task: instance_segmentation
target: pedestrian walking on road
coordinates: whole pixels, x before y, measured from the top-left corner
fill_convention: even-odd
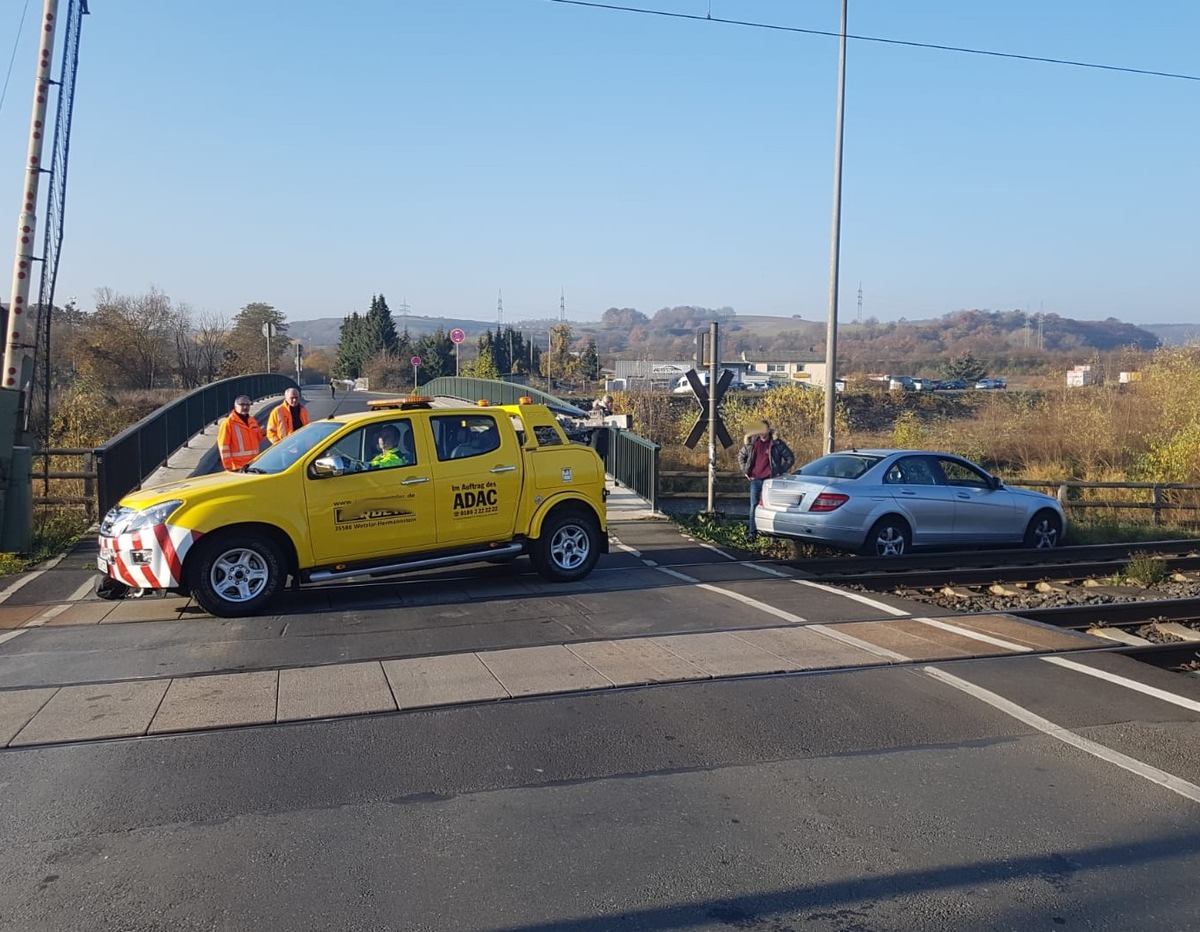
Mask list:
[[[218,431],[217,444],[223,468],[228,471],[238,471],[252,461],[258,454],[265,436],[258,422],[250,413],[251,399],[245,395],[240,395],[235,400],[233,409],[229,416],[222,421]]]
[[[271,411],[266,432],[267,439],[273,444],[279,443],[285,437],[309,423],[309,416],[297,388],[288,388],[284,394],[284,403],[277,406]]]
[[[768,421],[764,420],[759,423],[757,430],[746,434],[743,445],[738,454],[738,467],[749,481],[749,499],[748,538],[752,542],[756,539],[755,509],[760,501],[763,485],[766,480],[789,472],[796,461],[794,455],[787,445],[775,432]]]
[[[336,381],[331,378],[330,382],[331,398],[336,398]]]

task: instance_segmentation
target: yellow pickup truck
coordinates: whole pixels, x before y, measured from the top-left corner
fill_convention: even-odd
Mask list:
[[[571,442],[548,407],[530,404],[441,408],[422,397],[370,402],[371,411],[312,422],[265,451],[241,471],[197,477],[132,493],[106,514],[100,526],[98,568],[126,586],[190,593],[207,612],[224,618],[251,615],[266,609],[291,577],[293,586],[484,560],[499,562],[527,554],[537,572],[552,582],[585,578],[607,547],[604,464],[592,447]]]

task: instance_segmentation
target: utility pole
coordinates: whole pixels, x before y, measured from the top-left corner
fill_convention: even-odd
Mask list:
[[[565,308],[565,289],[560,289],[560,313],[559,320],[561,324],[566,321]]]
[[[862,286],[860,281],[857,294],[857,323],[862,324],[863,295]]]
[[[497,312],[497,320],[498,334],[502,325],[503,319],[503,308],[502,289],[498,291]]]
[[[836,365],[839,272],[840,254],[840,220],[842,177],[842,156],[844,129],[844,111],[848,0],[842,0],[837,105],[833,204],[832,217],[830,273],[826,355],[825,434],[824,452],[828,454],[834,451],[837,372]]]
[[[18,222],[13,276],[7,320],[8,325],[0,393],[0,471],[5,475],[0,490],[2,517],[0,528],[0,549],[27,553],[32,545],[32,456],[25,430],[25,407],[31,403],[33,360],[26,337],[29,297],[34,251],[38,197],[49,95],[52,82],[52,64],[57,24],[58,0],[45,0],[33,100],[25,180]]]

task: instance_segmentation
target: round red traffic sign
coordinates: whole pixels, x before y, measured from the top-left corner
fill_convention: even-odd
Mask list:
[[[466,335],[464,330],[460,328],[455,328],[450,331],[449,337],[454,344],[459,344],[465,341]]]
[[[412,366],[419,367],[422,363],[421,358],[414,355],[410,361]]]

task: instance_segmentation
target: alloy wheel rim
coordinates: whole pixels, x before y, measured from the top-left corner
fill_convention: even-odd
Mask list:
[[[250,601],[260,595],[267,585],[269,574],[266,561],[260,553],[250,549],[238,548],[224,553],[214,561],[210,573],[210,580],[212,587],[225,601],[239,603]]]

